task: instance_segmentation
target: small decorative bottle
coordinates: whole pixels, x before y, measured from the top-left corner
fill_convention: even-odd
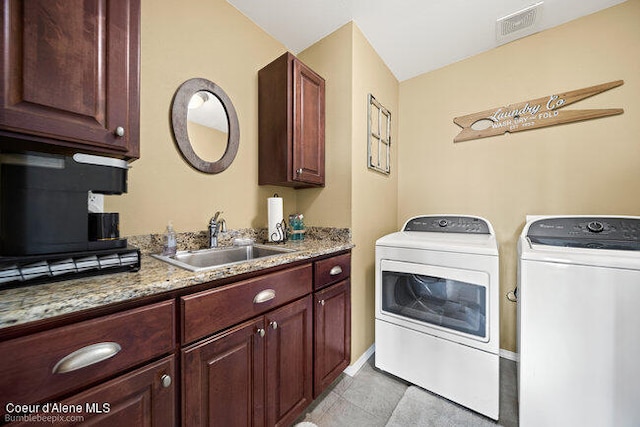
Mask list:
[[[173,228],[171,220],[169,222],[166,229],[165,235],[163,237],[163,247],[162,256],[175,256],[177,249],[177,243],[176,234]]]

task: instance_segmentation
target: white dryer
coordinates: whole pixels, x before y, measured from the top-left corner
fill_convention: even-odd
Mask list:
[[[529,221],[522,232],[518,246],[519,252],[518,343],[520,356],[519,369],[519,420],[522,427],[559,426],[640,426],[640,217],[614,217],[562,216],[558,217],[539,217]]]
[[[379,238],[376,243],[376,318],[375,323],[376,367],[492,418],[498,420],[499,406],[499,275],[498,248],[493,229],[488,221],[477,216],[418,216],[407,221],[401,231]]]

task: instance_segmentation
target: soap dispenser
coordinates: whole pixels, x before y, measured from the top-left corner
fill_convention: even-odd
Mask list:
[[[177,245],[176,234],[173,228],[172,222],[170,220],[166,229],[165,234],[163,238],[163,247],[162,256],[176,256]]]

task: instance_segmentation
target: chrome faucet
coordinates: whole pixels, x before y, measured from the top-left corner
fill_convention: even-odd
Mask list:
[[[220,232],[226,232],[226,222],[223,218],[218,219],[222,211],[217,211],[213,217],[211,218],[208,226],[209,238],[209,247],[213,248],[218,246],[218,236]]]

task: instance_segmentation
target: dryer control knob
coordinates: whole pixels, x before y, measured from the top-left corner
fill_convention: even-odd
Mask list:
[[[448,225],[448,221],[445,219],[441,219],[440,221],[439,219],[438,225],[441,227],[446,227]]]
[[[598,221],[591,221],[587,226],[588,230],[592,232],[597,233],[602,232],[604,229],[604,224]]]

